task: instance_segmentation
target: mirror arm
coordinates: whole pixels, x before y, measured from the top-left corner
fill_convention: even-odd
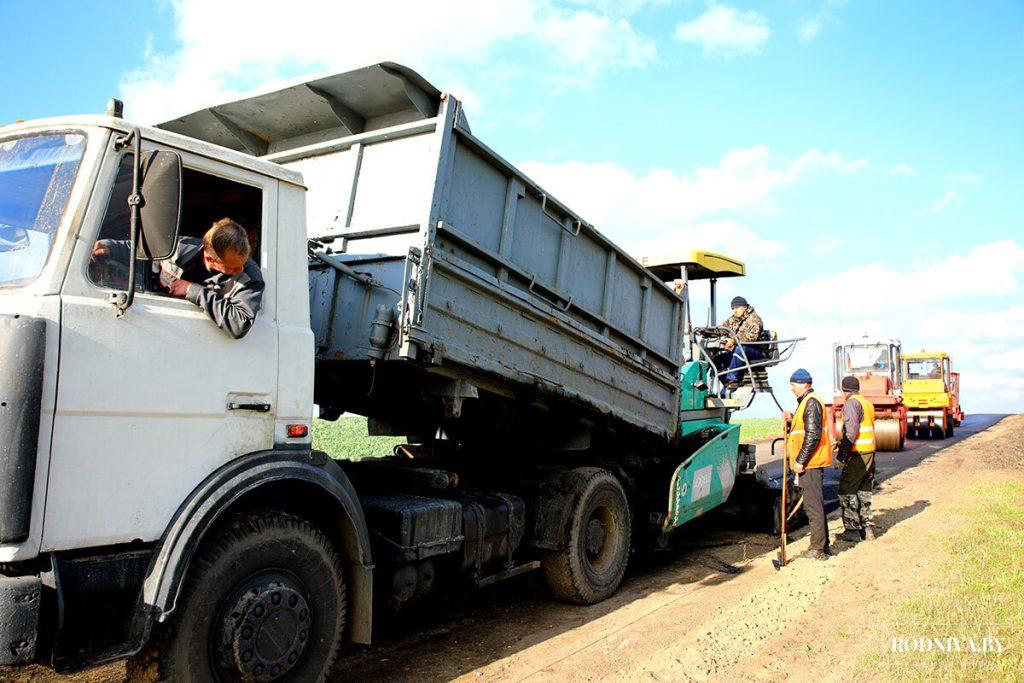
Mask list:
[[[111,299],[117,309],[116,318],[121,318],[129,307],[133,304],[135,293],[136,252],[138,239],[139,219],[139,210],[143,200],[141,193],[141,131],[135,127],[130,133],[115,140],[115,149],[120,150],[130,144],[134,144],[132,191],[128,198],[128,202],[130,214],[130,227],[128,275],[127,292],[115,292],[111,294]]]

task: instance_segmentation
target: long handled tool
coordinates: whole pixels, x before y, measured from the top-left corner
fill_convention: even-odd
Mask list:
[[[785,435],[782,439],[786,446],[783,454],[781,503],[779,516],[780,520],[780,546],[778,560],[774,563],[777,570],[787,565],[787,524],[789,520],[803,502],[802,496],[792,512],[788,511],[789,466],[788,468],[789,452],[788,443],[791,427],[791,423],[787,420],[785,427]],[[772,450],[774,455],[774,447],[778,439],[772,443]]]
[[[788,447],[783,454],[782,484],[780,518],[781,519],[780,530],[780,547],[778,567],[780,569],[786,565],[787,561],[786,551],[787,547],[787,523],[788,519],[787,510],[788,470]],[[788,441],[788,425],[787,427],[787,443]]]

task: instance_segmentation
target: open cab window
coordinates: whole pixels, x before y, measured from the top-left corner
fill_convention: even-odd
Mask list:
[[[252,250],[251,258],[259,264],[262,232],[262,194],[261,189],[185,167],[182,175],[183,187],[181,237],[201,238],[214,222],[226,216],[246,228]],[[97,245],[109,241],[127,243],[130,237],[130,218],[128,200],[132,185],[133,155],[126,154],[121,157],[118,171],[97,240]],[[90,277],[96,285],[122,290],[126,288],[128,282],[127,263],[115,258],[93,256],[89,270]],[[136,266],[136,290],[165,295],[166,291],[159,283],[159,263],[137,261]]]

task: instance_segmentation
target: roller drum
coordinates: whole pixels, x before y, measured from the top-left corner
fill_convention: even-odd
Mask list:
[[[900,423],[897,419],[880,419],[875,422],[874,430],[876,446],[876,451],[897,451],[901,450]]]

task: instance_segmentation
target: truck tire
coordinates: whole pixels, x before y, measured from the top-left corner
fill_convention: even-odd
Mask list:
[[[145,648],[127,662],[128,681],[218,681],[237,680],[276,681],[280,680],[323,681],[337,658],[346,621],[346,592],[342,564],[334,548],[321,531],[302,518],[279,512],[266,511],[244,514],[214,534],[197,552],[176,610],[168,623],[158,624]]]
[[[631,531],[631,515],[627,497],[618,479],[605,470],[592,470],[579,483],[577,500],[572,513],[566,548],[543,559],[543,564],[548,585],[557,598],[576,604],[594,604],[612,595],[620,584],[625,571],[629,552]]]
[[[944,434],[945,438],[952,438],[954,435],[954,419],[952,415],[948,415],[945,419],[944,424]]]

